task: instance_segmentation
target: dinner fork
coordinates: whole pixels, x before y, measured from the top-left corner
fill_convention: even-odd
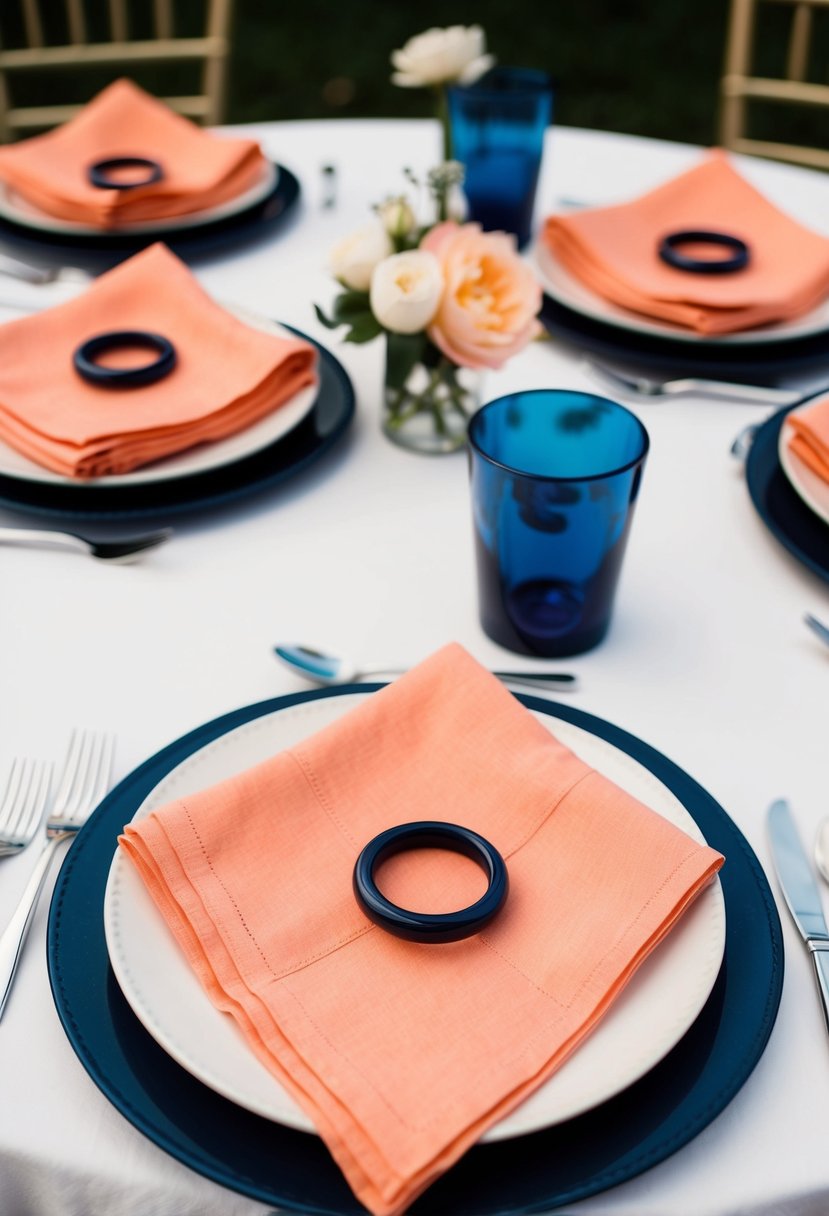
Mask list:
[[[698,378],[684,378],[663,381],[642,376],[629,375],[607,366],[589,360],[586,364],[589,371],[615,388],[638,396],[655,399],[694,395],[708,396],[742,403],[781,406],[794,404],[803,398],[804,391],[783,389]]]
[[[114,738],[111,734],[86,730],[75,730],[72,734],[63,772],[51,812],[46,824],[46,838],[40,855],[19,903],[0,939],[0,1019],[5,1009],[31,922],[53,858],[65,841],[71,841],[105,793],[109,785],[114,748]]]
[[[0,806],[0,857],[14,854],[26,847],[33,838],[46,806],[51,778],[52,765],[46,762],[17,757],[13,762]]]
[[[54,549],[70,549],[109,563],[125,564],[156,548],[170,538],[173,530],[169,529],[136,535],[121,540],[103,541],[94,541],[76,534],[49,530],[0,527],[0,545],[27,546]]]

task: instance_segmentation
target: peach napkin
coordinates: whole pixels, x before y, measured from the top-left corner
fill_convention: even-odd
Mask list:
[[[722,863],[721,855],[697,843],[578,760],[458,645],[451,644],[311,738],[213,788],[171,804],[126,829],[121,841],[213,1002],[236,1019],[252,1049],[309,1114],[361,1203],[379,1216],[400,1213],[490,1127],[548,1078],[600,1019],[624,985]],[[509,866],[510,892],[503,909],[483,934],[447,946],[405,942],[370,924],[352,896],[352,869],[360,849],[383,828],[419,819],[437,819],[471,826],[497,846]],[[484,878],[470,861],[444,851],[401,854],[385,863],[379,881],[396,903],[431,912],[465,906],[480,895]]]
[[[794,432],[788,441],[790,450],[797,456],[818,476],[829,484],[829,395],[824,395],[806,408],[787,416],[787,424]]]
[[[621,307],[706,334],[729,333],[793,319],[817,306],[829,293],[829,239],[809,230],[778,209],[743,178],[721,150],[714,150],[698,165],[630,203],[548,217],[541,238],[564,267],[596,293]],[[659,240],[672,231],[687,230],[722,230],[747,242],[752,257],[747,268],[730,274],[708,275],[685,272],[666,265],[657,254]]]
[[[237,197],[264,177],[268,165],[257,142],[251,139],[227,138],[210,133],[169,109],[129,80],[121,79],[108,86],[64,126],[0,149],[0,178],[27,200],[51,216],[105,228],[132,223],[176,217],[218,205]],[[128,190],[106,190],[91,185],[86,172],[94,161],[121,156],[140,156],[158,161],[164,170],[164,178],[155,184]]]
[[[82,295],[43,312],[0,326],[0,438],[34,461],[63,475],[86,478],[122,473],[201,443],[225,438],[267,415],[315,380],[315,350],[308,342],[255,330],[224,310],[205,293],[187,267],[163,245],[156,244],[98,278]],[[146,330],[166,336],[176,348],[177,363],[170,375],[150,385],[113,390],[88,383],[73,369],[73,353],[82,342],[98,334],[116,330]],[[153,357],[145,351],[131,358],[144,365]]]

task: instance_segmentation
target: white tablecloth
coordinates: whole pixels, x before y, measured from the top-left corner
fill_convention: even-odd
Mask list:
[[[353,378],[358,398],[357,422],[337,449],[282,488],[229,509],[178,522],[173,542],[136,567],[108,567],[68,554],[0,548],[0,764],[19,752],[59,756],[73,724],[114,728],[119,736],[116,777],[198,724],[235,707],[306,687],[273,660],[270,647],[279,640],[311,642],[364,660],[412,664],[453,638],[490,666],[522,664],[488,641],[478,626],[465,457],[418,458],[391,445],[379,432],[382,343],[348,347],[316,323],[311,303],[329,304],[335,288],[324,266],[329,245],[367,218],[369,205],[403,189],[402,165],[426,168],[437,158],[437,128],[429,122],[272,123],[251,129],[303,182],[299,214],[267,242],[197,266],[199,277],[216,295],[294,324],[331,345]],[[800,621],[806,609],[829,618],[829,588],[792,559],[767,532],[751,506],[741,470],[728,453],[735,432],[766,414],[764,408],[700,400],[635,405],[653,441],[609,637],[596,651],[563,664],[583,680],[571,703],[625,727],[673,758],[722,802],[769,870],[764,811],[774,796],[788,796],[806,839],[825,813],[828,656]],[[44,945],[48,899],[43,899],[0,1032],[0,1211],[6,1216],[252,1216],[267,1209],[192,1173],[143,1137],[103,1098],[69,1047],[50,999]],[[738,1097],[701,1135],[665,1162],[629,1183],[565,1209],[588,1216],[824,1216],[829,1209],[829,1049],[807,956],[785,913],[786,977],[779,1017],[767,1051]],[[549,138],[539,196],[540,213],[564,196],[595,202],[629,197],[687,166],[700,154],[686,146],[559,128]],[[594,386],[574,355],[554,342],[537,343],[486,383],[486,398],[519,387]],[[801,219],[829,233],[829,177],[757,161],[744,163],[750,178]],[[34,850],[1,863],[0,922],[9,915],[35,858]],[[323,209],[320,167],[330,161],[338,168],[338,206]],[[2,280],[0,299],[31,299],[33,289]],[[53,299],[68,289],[45,288],[37,300]],[[0,523],[23,521],[0,511]]]

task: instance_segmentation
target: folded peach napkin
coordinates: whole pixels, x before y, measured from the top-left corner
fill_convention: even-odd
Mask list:
[[[646,955],[657,945],[722,863],[721,855],[695,842],[580,761],[459,646],[452,643],[309,739],[211,789],[168,805],[126,829],[120,840],[213,1002],[236,1019],[251,1048],[308,1113],[361,1203],[379,1216],[400,1213],[488,1129],[551,1075],[597,1023]],[[505,857],[511,886],[506,904],[483,934],[439,946],[400,940],[366,920],[352,893],[352,868],[363,845],[390,825],[432,818],[471,827],[492,842]],[[457,855],[430,850],[398,855],[384,863],[379,880],[386,895],[401,906],[443,912],[476,901],[485,882],[473,864]]]
[[[264,417],[315,380],[315,350],[308,342],[254,329],[226,311],[206,294],[186,266],[163,245],[156,244],[98,278],[82,295],[43,312],[0,326],[0,438],[40,465],[70,477],[89,478],[127,471],[199,444],[227,437]],[[148,330],[172,341],[178,361],[167,377],[142,387],[114,389],[88,383],[72,366],[75,348],[100,332]],[[155,357],[146,351],[111,355],[108,364],[147,364]]]
[[[809,230],[778,209],[742,177],[721,150],[713,150],[701,163],[630,203],[548,217],[541,238],[563,266],[598,295],[635,312],[707,334],[729,333],[793,319],[817,306],[829,293],[829,239]],[[657,254],[660,239],[679,230],[714,230],[738,237],[750,246],[750,265],[739,271],[716,275],[692,273],[667,266]]]
[[[787,416],[787,424],[794,431],[788,441],[790,450],[797,456],[818,476],[829,483],[829,395],[824,395],[802,410],[795,412]]]
[[[251,139],[227,138],[210,133],[169,109],[129,80],[120,79],[103,90],[70,121],[56,129],[0,149],[0,179],[43,212],[58,218],[106,228],[152,220],[167,219],[210,208],[237,197],[263,178],[269,168],[257,142]],[[94,187],[87,178],[89,166],[98,160],[126,156],[150,158],[161,165],[164,177],[154,184],[127,190]]]

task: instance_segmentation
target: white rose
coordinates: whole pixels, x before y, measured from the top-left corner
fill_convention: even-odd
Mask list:
[[[495,63],[494,57],[485,53],[485,36],[481,26],[455,26],[444,28],[432,28],[410,39],[403,48],[392,53],[391,61],[396,70],[392,77],[393,83],[406,87],[419,87],[457,81],[467,84],[476,80]]]
[[[342,240],[332,249],[329,259],[332,272],[337,279],[350,289],[358,291],[368,291],[375,266],[393,252],[392,241],[381,222],[374,222],[354,232]]]
[[[443,291],[443,277],[439,262],[432,253],[421,250],[410,250],[388,257],[376,266],[371,279],[370,302],[373,313],[382,326],[393,332],[406,334],[420,332],[431,322],[437,311]]]
[[[416,223],[416,218],[411,207],[405,197],[387,199],[378,209],[378,216],[386,231],[393,237],[405,237],[412,231]]]

